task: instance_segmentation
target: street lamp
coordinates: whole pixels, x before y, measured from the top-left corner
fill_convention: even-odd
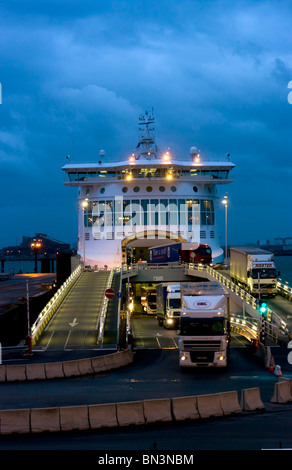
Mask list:
[[[225,206],[225,260],[227,260],[227,215],[228,203],[228,199],[225,195],[222,201],[222,202]]]
[[[33,240],[33,242],[31,244],[31,249],[34,251],[35,255],[35,268],[34,270],[36,274],[37,272],[37,258],[38,252],[40,249],[42,245],[40,242],[42,241],[40,240]]]
[[[83,256],[84,270],[85,268],[86,261],[85,256],[85,231],[84,214],[85,210],[88,205],[88,198],[87,198],[83,201],[82,202],[82,220],[83,238]]]

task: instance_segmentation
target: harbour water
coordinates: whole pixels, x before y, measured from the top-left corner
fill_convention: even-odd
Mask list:
[[[275,256],[274,258],[277,270],[278,271],[280,271],[280,282],[284,283],[288,283],[289,286],[292,287],[292,256]]]
[[[20,273],[26,274],[27,273],[34,273],[35,267],[35,261],[33,260],[31,261],[7,261],[6,260],[4,269],[5,273],[17,274]],[[41,264],[42,263],[38,262],[38,272],[40,272],[41,268]]]

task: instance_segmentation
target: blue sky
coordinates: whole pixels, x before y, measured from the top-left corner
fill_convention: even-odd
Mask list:
[[[188,157],[189,148],[194,145],[200,148],[202,157],[213,159],[224,158],[228,152],[237,169],[233,170],[234,182],[221,190],[222,197],[227,190],[230,200],[228,237],[231,244],[267,239],[292,236],[291,197],[292,106],[288,101],[288,84],[292,77],[292,1],[196,1],[178,0],[64,1],[9,1],[0,5],[0,34],[2,102],[0,106],[1,224],[0,247],[21,242],[22,236],[42,232],[71,244],[77,241],[76,189],[64,187],[62,167],[68,154],[72,161],[94,161],[100,149],[105,149],[108,160],[123,158],[131,152],[138,139],[138,116],[147,109],[155,109],[157,145],[162,149],[169,147],[180,158]],[[220,212],[220,229],[224,243],[224,208]]]

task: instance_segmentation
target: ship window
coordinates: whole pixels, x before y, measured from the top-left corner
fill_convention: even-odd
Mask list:
[[[68,173],[69,177],[69,180],[72,181],[77,181],[78,179],[78,173]]]
[[[159,188],[160,192],[164,192],[165,191],[165,187],[164,186],[160,186]]]
[[[147,192],[152,192],[152,189],[154,189],[150,186],[149,186],[146,188]]]
[[[128,189],[127,187],[123,187],[122,190],[123,193],[125,193],[129,190]]]
[[[194,193],[195,192],[199,191],[198,190],[198,189],[195,185],[193,188]]]
[[[176,192],[177,188],[175,186],[171,186],[171,190],[172,192]]]
[[[134,187],[134,192],[139,192],[140,191],[140,187],[136,187],[138,186]]]
[[[103,200],[90,202],[84,212],[84,222],[86,227],[90,227],[95,224],[101,226],[105,224],[108,226],[114,225],[119,226],[123,224],[139,226],[140,225],[177,225],[181,226],[186,225],[198,225],[200,220],[201,226],[208,226],[211,228],[215,223],[215,217],[213,200],[205,200],[193,199],[189,197],[186,199],[124,199],[121,197],[114,200]],[[127,191],[127,187],[123,188]]]
[[[100,189],[100,193],[103,194],[105,192],[105,188],[104,187]]]

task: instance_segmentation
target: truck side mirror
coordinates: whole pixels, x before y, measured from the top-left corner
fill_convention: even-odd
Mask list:
[[[250,271],[247,271],[247,278],[251,277],[250,276]]]

